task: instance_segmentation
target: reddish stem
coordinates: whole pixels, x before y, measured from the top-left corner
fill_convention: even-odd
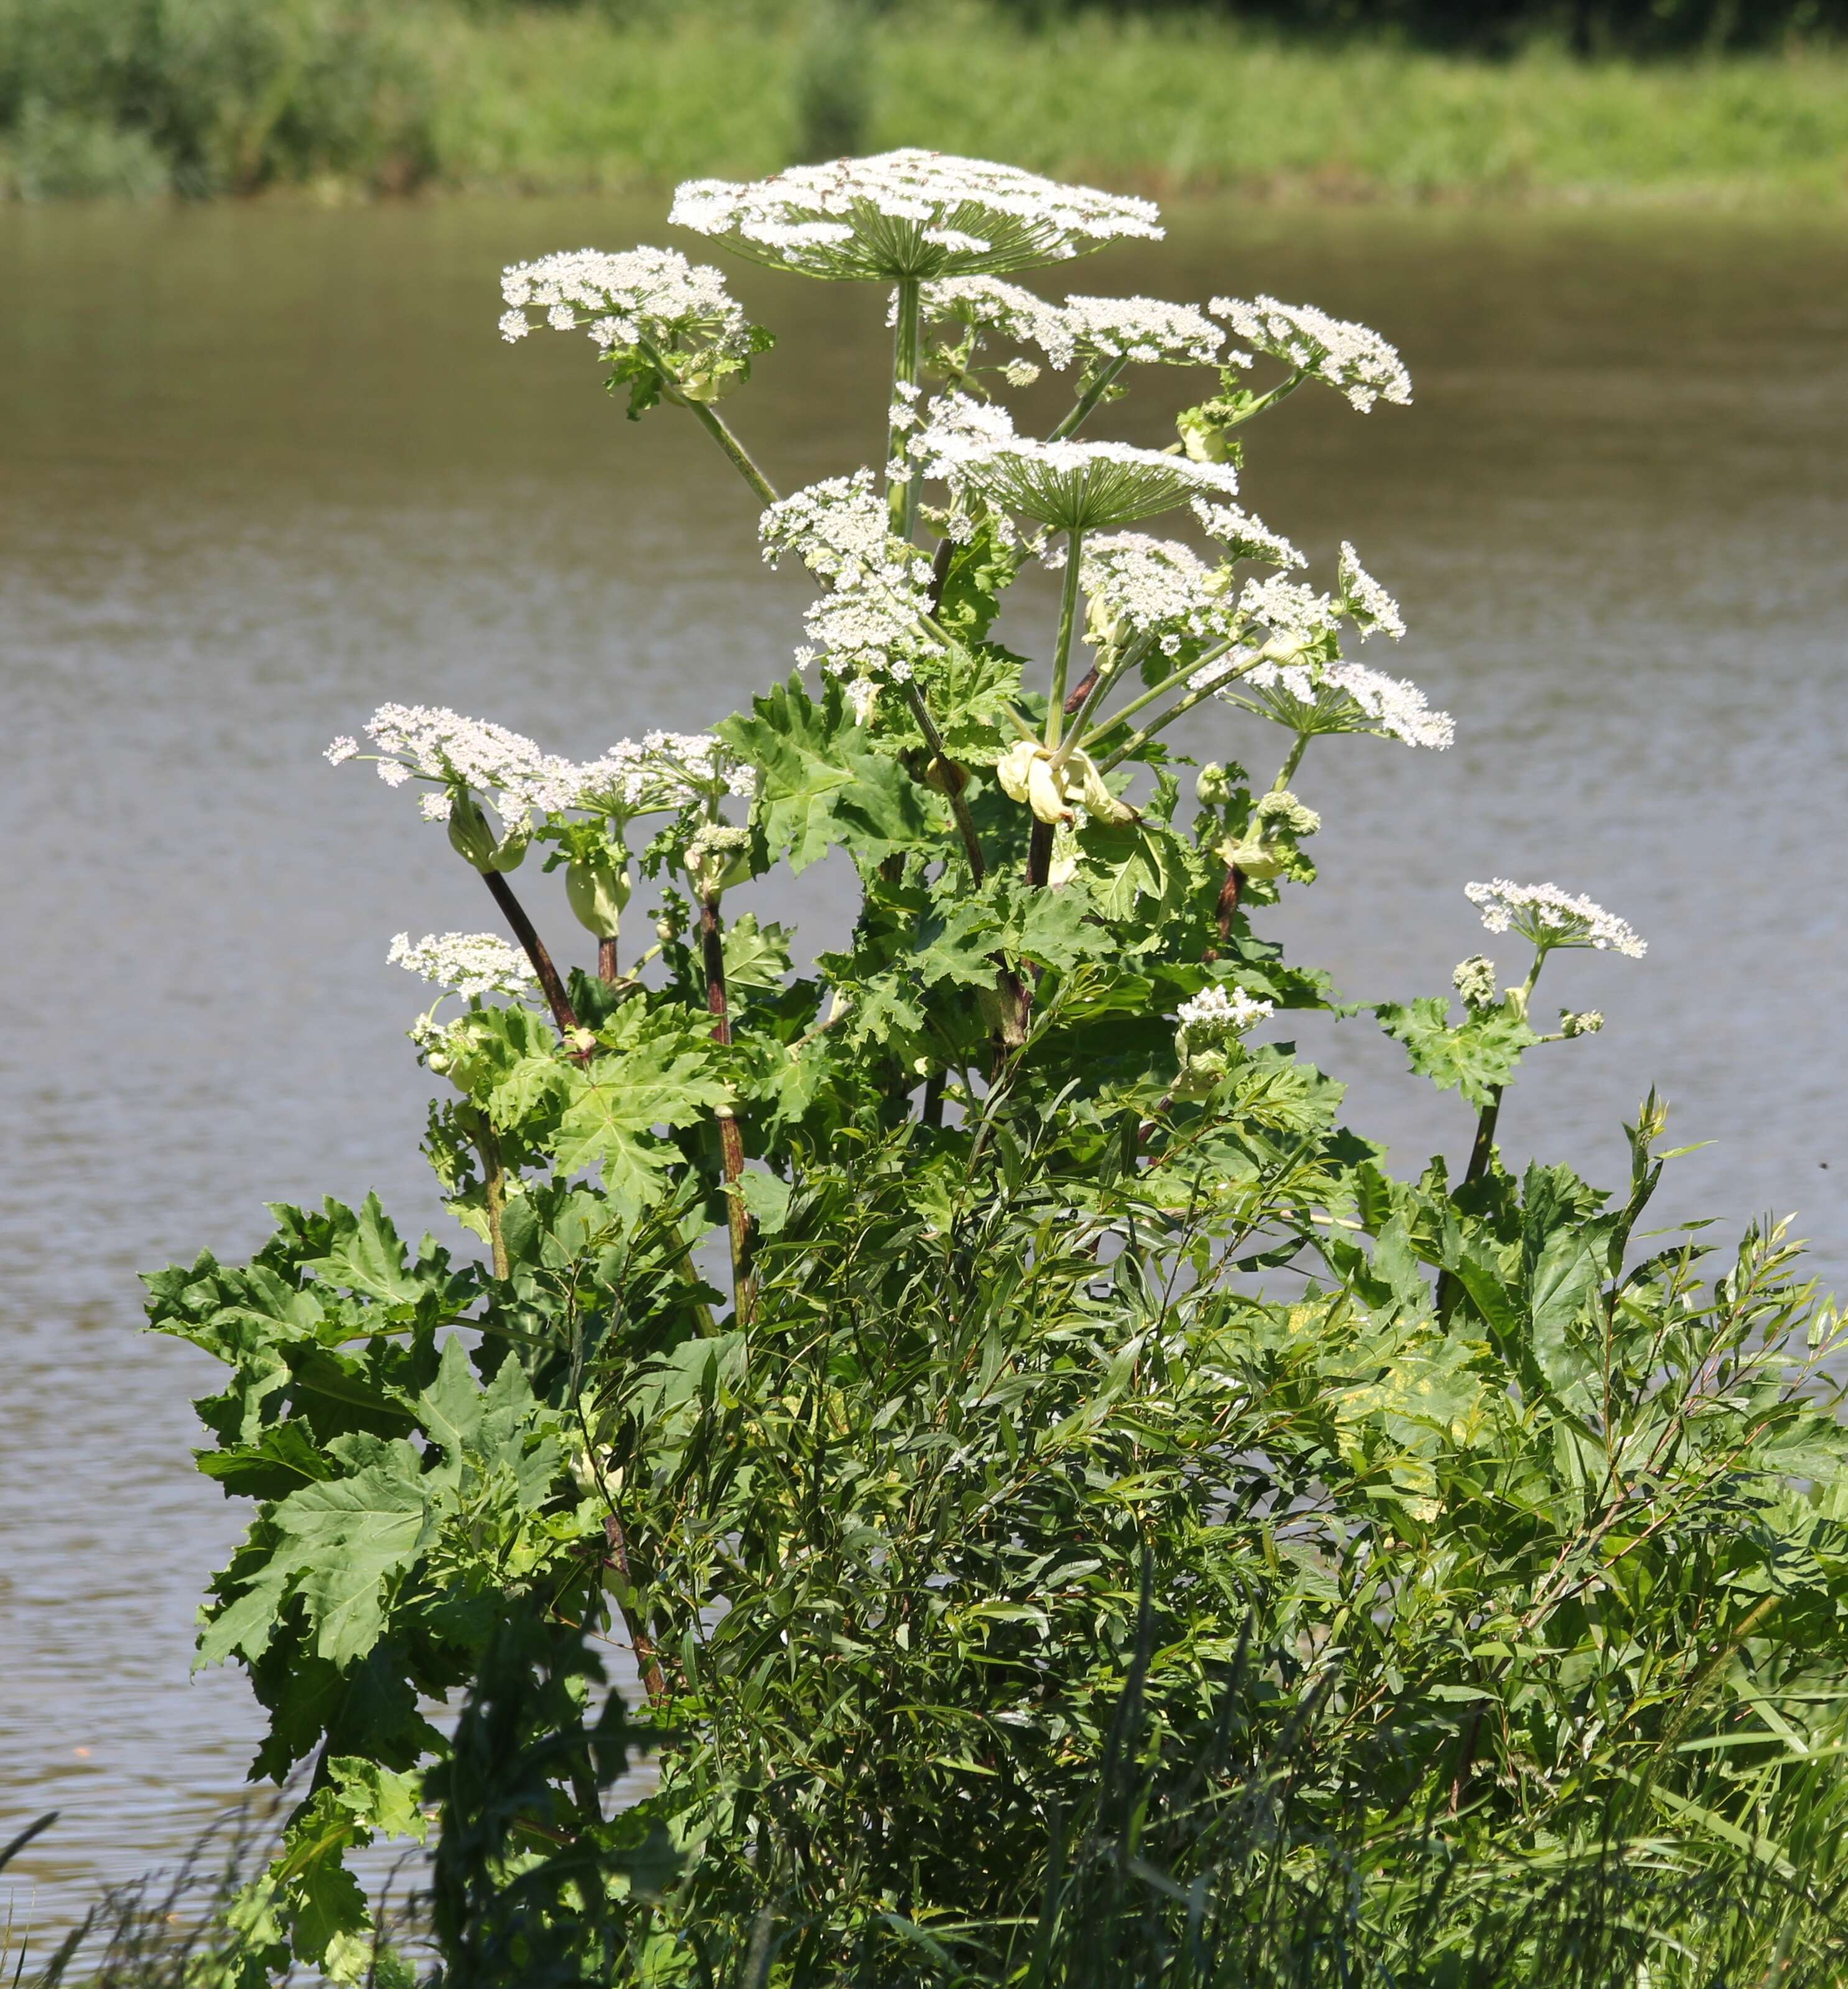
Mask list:
[[[1209,963],[1216,961],[1229,940],[1231,927],[1239,903],[1244,876],[1236,865],[1229,865],[1216,903],[1216,916],[1219,944],[1208,950],[1203,958]]]
[[[626,1601],[619,1605],[637,1662],[639,1672],[651,1703],[658,1705],[666,1695],[666,1684],[655,1644],[646,1630],[635,1620]],[[612,1508],[604,1523],[609,1560],[616,1568],[626,1590],[632,1594],[632,1584],[624,1532],[619,1516]]]
[[[748,1274],[749,1221],[737,1188],[744,1171],[741,1131],[728,1108],[720,1107],[717,1114],[724,1171],[727,1188],[727,1220],[732,1259],[735,1311],[741,1324],[748,1312],[751,1293]],[[700,931],[710,1013],[714,1018],[713,1039],[723,1045],[732,1042],[725,981],[722,937],[717,896],[707,896],[700,901]]]
[[[557,970],[538,934],[502,873],[490,871],[482,873],[485,883],[534,967],[561,1034],[569,1035],[580,1026]]]

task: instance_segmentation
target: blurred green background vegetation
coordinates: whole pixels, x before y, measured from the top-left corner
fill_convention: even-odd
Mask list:
[[[471,186],[548,191],[651,187],[691,173],[751,174],[797,158],[919,142],[1158,193],[1226,187],[1290,196],[1842,200],[1848,185],[1848,0],[1228,0],[1083,8],[1066,0],[0,0],[0,193],[17,198],[225,195],[301,187],[329,198]]]

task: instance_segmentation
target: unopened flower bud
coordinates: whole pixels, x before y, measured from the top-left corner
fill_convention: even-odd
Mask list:
[[[609,852],[600,851],[591,856],[575,859],[567,866],[565,880],[567,897],[572,912],[585,928],[600,938],[614,938],[619,935],[620,916],[631,895],[633,883],[626,862],[619,866]]]
[[[1459,963],[1452,973],[1453,985],[1469,1008],[1475,1010],[1492,1006],[1497,999],[1497,971],[1494,962],[1486,956],[1477,954]]]
[[[518,867],[524,856],[530,834],[529,825],[523,821],[497,839],[473,795],[463,790],[453,793],[447,818],[449,839],[455,850],[482,874],[508,872]]]
[[[717,897],[726,889],[749,876],[749,831],[723,822],[703,825],[683,853],[683,864],[700,897],[707,900]]]
[[[1560,1015],[1561,1035],[1568,1039],[1599,1033],[1604,1025],[1604,1018],[1601,1011],[1592,1011],[1575,1012],[1561,1010]]]
[[[1196,795],[1201,804],[1209,806],[1222,806],[1230,799],[1234,791],[1233,783],[1225,766],[1219,763],[1209,761],[1201,766],[1196,778]]]

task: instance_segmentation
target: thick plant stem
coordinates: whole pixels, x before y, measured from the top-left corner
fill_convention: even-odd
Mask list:
[[[598,977],[606,985],[616,985],[621,979],[619,967],[618,940],[614,935],[598,938]]]
[[[480,873],[532,965],[561,1034],[568,1035],[579,1028],[578,1022],[556,967],[534,927],[501,873],[490,870]]]
[[[894,404],[909,399],[898,390],[917,387],[921,370],[921,283],[916,278],[900,280],[897,287],[893,377]],[[914,469],[905,452],[906,429],[894,429],[889,431],[887,470],[887,493],[892,530],[897,536],[909,540],[914,534],[921,487],[921,476]]]
[[[636,1660],[639,1674],[651,1704],[658,1705],[666,1697],[666,1688],[657,1649],[649,1632],[632,1612],[629,1598],[634,1593],[626,1537],[619,1517],[606,1488],[605,1495],[611,1506],[605,1523],[608,1564],[615,1567],[623,1586],[624,1594],[618,1598],[618,1606]]]
[[[751,1287],[749,1270],[749,1219],[738,1190],[744,1171],[741,1132],[730,1106],[716,1108],[726,1187],[735,1318],[740,1326],[745,1323],[751,1309]],[[732,1042],[725,983],[722,933],[717,896],[707,895],[700,899],[700,930],[709,1011],[714,1018],[713,1039],[724,1045]]]
[[[1036,887],[1045,887],[1049,883],[1054,837],[1053,825],[1035,818],[1031,832],[1027,869],[1028,883]]]
[[[1076,629],[1083,534],[1076,528],[1067,534],[1066,564],[1062,591],[1058,635],[1047,714],[1045,744],[1049,751],[1056,750],[1062,741],[1067,677]]]
[[[1480,1113],[1474,1139],[1461,1184],[1467,1187],[1481,1179],[1487,1172],[1495,1147],[1495,1137],[1505,1086],[1497,1085],[1492,1087],[1489,1100]]]
[[[778,493],[733,432],[713,408],[702,403],[688,401],[684,403],[710,433],[751,489],[766,506],[778,502]]]
[[[1292,748],[1273,782],[1272,791],[1279,793],[1287,789],[1300,765],[1313,734],[1302,734],[1298,735]]]
[[[484,1113],[479,1114],[473,1140],[482,1160],[484,1206],[488,1225],[493,1277],[498,1282],[504,1282],[510,1276],[510,1262],[504,1237],[505,1174],[498,1141]]]
[[[943,790],[948,801],[975,883],[980,884],[985,874],[985,862],[973,819],[963,792],[967,778],[961,768],[950,758],[921,690],[914,679],[907,679],[904,690],[934,761],[942,771]]]
[[[1049,433],[1048,441],[1063,440],[1075,432],[1102,399],[1127,363],[1127,357],[1118,357],[1100,372],[1091,386],[1080,395],[1073,408]]]

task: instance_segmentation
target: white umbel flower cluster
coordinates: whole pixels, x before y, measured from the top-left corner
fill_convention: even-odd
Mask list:
[[[1198,463],[1179,456],[1109,442],[1041,441],[1018,435],[1005,409],[977,407],[960,395],[934,407],[932,422],[910,443],[910,454],[928,475],[947,480],[955,491],[971,490],[995,507],[1062,530],[1103,530],[1159,514],[1202,496],[1236,494],[1236,473],[1229,464]]]
[[[392,939],[388,954],[388,963],[401,967],[465,998],[475,999],[492,994],[518,997],[537,985],[537,975],[525,955],[497,935],[488,933],[432,934],[412,943],[408,933],[401,932]]]
[[[785,553],[794,551],[815,577],[836,585],[851,585],[880,574],[897,560],[905,564],[922,563],[927,581],[929,564],[890,534],[889,510],[870,469],[863,469],[849,476],[830,478],[807,486],[768,507],[759,518],[758,531],[765,562],[774,566]]]
[[[1568,893],[1552,883],[1524,886],[1500,879],[1466,886],[1466,895],[1480,910],[1484,927],[1493,934],[1514,930],[1544,952],[1558,947],[1585,947],[1602,950],[1613,950],[1636,959],[1646,953],[1646,944],[1626,922],[1582,896]]]
[[[921,306],[926,320],[954,322],[1039,350],[1056,371],[1070,366],[1076,357],[1076,347],[1065,313],[1060,307],[1019,286],[988,276],[959,276],[940,279],[922,286]],[[888,315],[890,322],[897,320],[896,297]]]
[[[1358,412],[1369,412],[1379,400],[1408,405],[1411,399],[1411,379],[1395,347],[1365,326],[1334,317],[1310,305],[1288,305],[1266,295],[1251,301],[1219,296],[1209,306],[1214,316],[1226,320],[1239,338],[1340,391]]]
[[[1081,583],[1090,605],[1089,633],[1094,641],[1118,644],[1131,637],[1152,636],[1161,653],[1173,656],[1188,640],[1210,641],[1229,634],[1236,612],[1228,597],[1228,575],[1209,567],[1185,545],[1134,532],[1090,538],[1083,544]]]
[[[1339,612],[1333,600],[1307,585],[1274,575],[1246,580],[1239,601],[1239,613],[1249,622],[1262,623],[1270,631],[1270,654],[1294,654],[1314,647],[1335,629]]]
[[[1342,607],[1364,642],[1372,632],[1383,632],[1395,642],[1404,637],[1406,626],[1395,598],[1362,568],[1351,543],[1341,543],[1338,564],[1338,581]]]
[[[504,818],[512,822],[573,805],[577,769],[567,760],[544,753],[533,740],[495,723],[461,715],[448,708],[387,703],[380,706],[364,730],[375,747],[380,778],[396,788],[415,778],[438,784],[446,792],[426,798],[423,812],[432,820],[446,818],[448,791],[459,788],[487,796]],[[356,755],[357,742],[343,737],[328,747],[327,756],[334,765]]]
[[[793,551],[829,589],[805,614],[808,643],[796,653],[803,664],[820,656],[830,673],[860,681],[883,676],[900,682],[910,675],[916,661],[940,649],[921,624],[930,606],[931,564],[919,551],[890,536],[887,509],[868,469],[805,487],[765,510],[758,524],[766,561],[774,564],[784,553]],[[870,696],[863,691],[855,699],[855,710],[863,718],[871,710]]]
[[[499,321],[503,338],[516,342],[541,324],[563,331],[586,327],[595,344],[609,353],[633,349],[643,340],[662,349],[695,347],[714,357],[747,358],[752,350],[751,327],[717,268],[693,265],[678,251],[640,247],[615,255],[589,249],[558,253],[507,268],[502,276],[502,295],[507,308]],[[537,321],[527,314],[535,309],[544,314]]]
[[[1080,357],[1160,364],[1210,365],[1219,362],[1226,334],[1199,308],[1142,296],[1115,297],[1073,295],[1067,297],[1062,315],[1066,336]],[[1250,364],[1249,354],[1230,354],[1233,362]]]
[[[1222,984],[1213,984],[1181,1005],[1176,1014],[1180,1028],[1194,1037],[1209,1033],[1225,1034],[1242,1033],[1270,1017],[1275,1011],[1270,1001],[1253,997],[1241,986],[1234,986],[1229,991]]]
[[[1207,536],[1219,542],[1233,562],[1246,560],[1265,562],[1287,570],[1304,568],[1307,563],[1305,557],[1290,540],[1270,530],[1263,521],[1236,504],[1220,504],[1205,500],[1196,500],[1192,507],[1194,514]]]
[[[577,765],[571,805],[592,812],[626,817],[676,810],[692,801],[727,795],[748,799],[754,791],[754,775],[750,767],[737,763],[721,740],[710,734],[690,734],[654,730],[636,739],[621,740],[597,760]]]
[[[1309,665],[1263,661],[1246,674],[1239,684],[1220,693],[1303,735],[1317,736],[1365,732],[1397,739],[1409,747],[1443,751],[1454,741],[1454,721],[1448,713],[1432,710],[1424,693],[1410,680],[1395,679],[1358,664],[1343,662],[1318,671]]]
[[[1158,208],[1144,201],[1059,184],[1012,167],[910,147],[872,157],[797,167],[747,185],[710,179],[687,181],[677,188],[670,222],[723,241],[740,253],[782,269],[829,280],[898,280],[1003,273],[1068,259],[1122,238],[1161,239]]]

